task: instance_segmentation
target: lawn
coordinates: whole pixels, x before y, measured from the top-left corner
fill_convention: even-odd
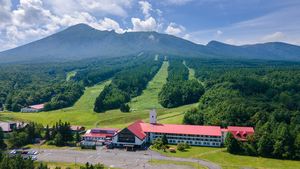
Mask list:
[[[224,150],[225,151],[218,151],[201,155],[196,156],[196,158],[214,162],[219,164],[222,168],[227,169],[236,169],[242,167],[254,168],[265,169],[283,169],[281,168],[288,169],[296,169],[300,167],[300,161],[271,159],[259,157],[253,157],[249,156],[235,155],[231,154]]]
[[[178,157],[189,158],[194,157],[200,154],[223,150],[225,148],[209,147],[191,146],[191,148],[190,149],[186,149],[182,151],[177,150],[177,146],[175,145],[169,145],[170,148],[175,148],[176,152],[177,153],[172,153],[168,150],[165,152],[162,151],[164,150],[158,150],[154,148],[151,150],[154,150],[162,153],[168,155],[166,156],[174,157]]]
[[[27,148],[34,148],[39,149],[37,148],[42,149],[55,149],[64,150],[70,148],[67,146],[61,146],[61,147],[53,145],[48,145],[48,143],[46,142],[40,146],[37,146],[33,144],[26,144],[28,145],[24,146],[25,150]]]
[[[55,169],[56,165],[58,167],[62,167],[60,168],[64,169],[68,167],[72,168],[73,169],[80,169],[80,166],[86,166],[83,164],[76,164],[75,166],[75,163],[66,163],[50,162],[41,162],[35,161],[34,164],[36,168],[40,163],[46,164],[49,167],[47,168],[54,169]],[[105,167],[105,169],[115,169],[110,167],[109,167]]]
[[[66,73],[66,81],[69,81],[70,79],[70,77],[75,76],[78,70],[78,69],[71,71]]]
[[[202,165],[199,165],[195,163],[181,162],[171,161],[157,160],[151,160],[153,161],[148,161],[154,163],[154,164],[158,163],[169,164],[184,165],[188,165],[193,167],[196,168],[202,169],[206,169],[208,168]]]
[[[188,68],[189,72],[189,77],[188,78],[189,80],[196,79],[194,75],[195,75],[195,73],[194,69],[192,69],[188,67],[187,66],[185,61],[183,61],[183,64]]]

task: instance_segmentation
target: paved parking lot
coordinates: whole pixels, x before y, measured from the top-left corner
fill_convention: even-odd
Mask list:
[[[123,150],[115,149],[106,149],[99,146],[96,151],[90,151],[66,150],[55,150],[53,149],[43,150],[44,152],[37,155],[37,161],[58,162],[77,163],[84,164],[88,162],[91,164],[103,163],[105,166],[117,168],[125,168],[140,169],[144,168],[157,169],[157,168],[164,169],[191,169],[194,167],[188,166],[177,165],[169,164],[153,164],[148,161],[152,159],[171,161],[176,161],[197,163],[202,164],[212,169],[221,169],[220,167],[212,163],[205,161],[188,158],[167,157],[160,153],[155,151],[150,150],[144,151],[128,152]],[[29,151],[36,151],[36,149],[32,149]]]

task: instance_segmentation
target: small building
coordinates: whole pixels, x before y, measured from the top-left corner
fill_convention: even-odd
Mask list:
[[[21,123],[17,121],[13,121],[15,122],[8,122],[10,123],[4,122],[0,123],[0,127],[2,128],[4,135],[5,137],[7,133],[12,133],[14,129],[18,128],[22,128],[27,127],[28,124],[26,123]]]
[[[112,140],[112,138],[116,133],[120,131],[120,129],[111,128],[107,127],[108,128],[94,128],[90,130],[86,130],[88,131],[82,136],[82,143],[87,146],[94,146],[92,145],[100,146],[104,144],[111,144]]]
[[[43,110],[44,104],[39,104],[37,105],[32,105],[21,109],[21,112],[24,113],[30,113],[28,112],[32,113],[41,112]]]
[[[222,135],[222,143],[226,142],[225,141],[225,138],[228,132],[231,132],[235,138],[236,138],[242,141],[248,141],[246,137],[250,134],[254,134],[254,130],[253,127],[246,127],[232,126],[228,126],[227,129],[221,129]]]
[[[71,126],[72,133],[75,134],[77,131],[78,129],[79,133],[84,133],[85,131],[85,127],[81,126]]]

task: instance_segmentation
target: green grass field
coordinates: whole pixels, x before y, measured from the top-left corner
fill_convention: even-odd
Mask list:
[[[189,77],[188,78],[189,80],[196,79],[195,76],[195,70],[188,67],[187,66],[185,61],[183,61],[183,64],[188,68],[189,72]]]
[[[216,152],[204,154],[202,155],[196,156],[196,158],[214,162],[219,164],[222,168],[227,169],[237,169],[241,167],[255,168],[264,169],[296,169],[300,168],[300,161],[271,159],[259,157],[253,157],[249,156],[235,155],[231,154],[226,151],[216,151]]]
[[[78,70],[77,68],[76,70],[75,70],[68,72],[67,71],[66,77],[66,81],[69,81],[70,79],[70,77],[75,76]]]
[[[34,164],[35,168],[36,167],[41,163],[46,164],[44,165],[48,165],[46,166],[51,169],[55,169],[55,167],[62,167],[60,168],[64,169],[68,167],[72,168],[73,169],[80,169],[80,166],[86,166],[83,164],[76,164],[75,166],[75,163],[67,163],[51,162],[41,162],[35,161]],[[107,169],[114,169],[116,168],[106,167],[104,168]]]
[[[191,166],[195,168],[203,169],[207,169],[208,168],[202,165],[199,165],[195,163],[181,162],[171,161],[157,160],[153,160],[148,162],[152,162],[154,164],[161,163],[166,164],[170,164],[183,165],[187,165]]]

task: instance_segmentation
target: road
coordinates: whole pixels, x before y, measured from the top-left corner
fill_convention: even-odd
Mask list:
[[[103,163],[105,166],[117,168],[130,168],[134,169],[141,168],[158,168],[158,166],[156,165],[160,165],[159,168],[164,169],[170,168],[171,169],[187,169],[194,168],[189,166],[171,165],[172,164],[165,165],[159,164],[153,164],[148,161],[152,159],[170,161],[187,162],[194,163],[203,165],[211,169],[221,169],[221,167],[213,163],[202,160],[200,160],[189,158],[168,157],[161,153],[152,150],[131,152],[117,149],[106,149],[102,147],[98,147],[96,151],[82,151],[67,149],[69,150],[59,150],[51,149],[43,150],[45,151],[37,156],[38,161],[53,162],[77,163],[84,164],[88,162],[91,164]],[[29,151],[35,151],[38,149],[32,149]]]

